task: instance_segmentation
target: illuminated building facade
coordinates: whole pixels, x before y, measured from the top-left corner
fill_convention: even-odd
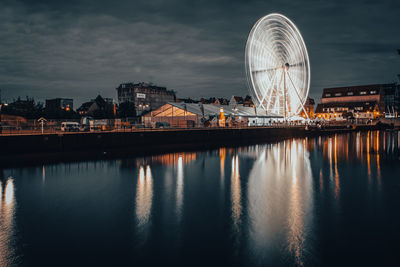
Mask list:
[[[393,83],[394,84],[378,84],[357,86],[330,88],[324,88],[320,105],[319,103],[315,112],[318,117],[327,119],[331,119],[341,117],[345,114],[350,114],[354,116],[365,118],[373,118],[380,117],[389,112],[398,111],[399,107],[399,88],[397,84]]]
[[[300,113],[300,116],[305,117],[314,118],[315,114],[314,113],[314,107],[315,103],[314,99],[308,97],[304,105],[305,112],[303,109]],[[307,117],[306,115],[307,112]]]
[[[161,87],[146,83],[125,83],[121,84],[116,88],[118,97],[119,104],[126,102],[130,102],[133,103],[136,111],[136,115],[139,116],[148,111],[153,110],[169,102],[175,102],[176,100],[175,92],[171,90],[167,90],[165,87]]]

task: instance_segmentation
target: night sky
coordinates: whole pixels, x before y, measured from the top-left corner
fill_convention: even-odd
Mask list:
[[[395,82],[400,71],[400,56],[396,50],[400,45],[400,1],[297,1],[293,0],[265,1],[220,1],[212,0],[194,1],[184,0],[108,1],[91,0],[83,1],[0,1],[0,87],[3,97],[10,101],[18,96],[32,96],[41,101],[47,98],[62,97],[74,98],[76,107],[81,103],[95,97],[99,93],[104,96],[116,98],[116,88],[120,83],[146,81],[177,91],[179,97],[190,97],[195,98],[216,96],[229,98],[232,94],[247,95],[244,67],[244,50],[248,34],[254,24],[260,17],[273,12],[279,12],[289,17],[299,27],[309,52],[311,64],[311,96],[319,100],[323,87]]]

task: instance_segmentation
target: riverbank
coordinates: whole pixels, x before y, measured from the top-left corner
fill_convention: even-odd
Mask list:
[[[284,127],[215,128],[189,129],[173,129],[152,131],[110,132],[71,133],[59,134],[12,135],[0,137],[0,166],[35,164],[56,161],[74,161],[86,159],[97,159],[115,157],[121,157],[190,150],[198,150],[215,148],[225,146],[235,146],[278,141],[290,138],[318,136],[356,131],[377,130],[383,127],[375,125],[363,125],[359,126],[332,126],[323,128],[298,126]]]

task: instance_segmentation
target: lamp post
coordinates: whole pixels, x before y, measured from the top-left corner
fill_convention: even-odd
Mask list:
[[[47,121],[45,118],[42,117],[38,119],[38,122],[42,123],[41,124],[41,132],[43,135],[44,131],[44,122]]]

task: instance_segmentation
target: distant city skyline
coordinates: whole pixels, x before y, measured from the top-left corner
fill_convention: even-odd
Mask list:
[[[179,0],[171,1],[120,1],[114,2],[85,0],[64,2],[46,1],[5,1],[0,4],[0,87],[3,99],[10,101],[14,98],[29,96],[43,103],[46,98],[66,97],[74,99],[74,107],[99,95],[116,99],[116,89],[121,82],[150,82],[177,91],[177,98],[226,97],[248,94],[244,68],[244,49],[249,31],[255,22],[264,15],[273,12],[280,12],[293,20],[301,31],[309,52],[311,64],[311,80],[310,97],[320,99],[323,88],[339,86],[388,83],[397,81],[397,75],[400,71],[400,58],[397,52],[400,42],[398,31],[400,3],[393,1],[374,2],[370,1],[289,1],[208,1],[196,2]]]

